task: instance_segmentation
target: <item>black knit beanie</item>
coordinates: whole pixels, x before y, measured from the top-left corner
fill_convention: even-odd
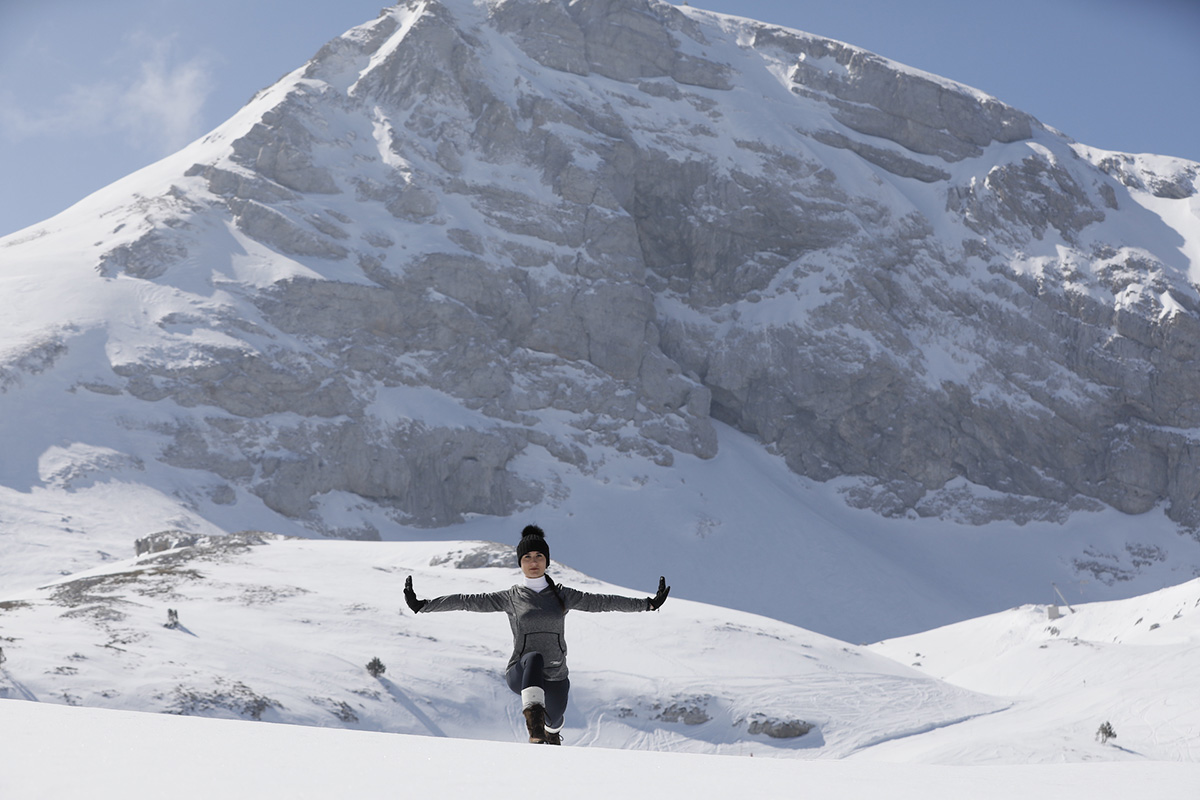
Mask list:
[[[517,557],[518,565],[525,554],[531,552],[541,552],[546,558],[548,566],[550,561],[550,551],[541,528],[536,525],[526,525],[522,532],[522,537],[517,547]]]

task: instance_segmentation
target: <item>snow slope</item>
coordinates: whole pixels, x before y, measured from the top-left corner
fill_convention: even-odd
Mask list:
[[[400,611],[402,578],[412,574],[419,594],[500,589],[516,580],[511,547],[483,542],[364,543],[302,540],[245,534],[144,555],[1,599],[0,734],[6,743],[0,790],[4,798],[58,798],[85,791],[92,797],[340,797],[375,791],[419,797],[481,797],[531,781],[577,796],[794,797],[797,791],[849,798],[1012,797],[1090,798],[1103,791],[1133,797],[1192,798],[1199,783],[1200,697],[1193,674],[1200,640],[1200,580],[1131,600],[1080,605],[1051,621],[1044,606],[1026,607],[863,648],[757,616],[673,598],[656,614],[574,614],[568,622],[573,686],[563,748],[531,749],[501,674],[511,641],[501,615],[454,613],[419,616]],[[556,564],[559,579],[584,590],[639,595]],[[1118,737],[1101,744],[1093,734],[1106,720]],[[377,679],[364,669],[373,656],[388,667]],[[180,626],[165,628],[167,609],[177,610]]]
[[[889,520],[845,504],[838,481],[822,484],[795,475],[752,439],[719,424],[720,453],[710,460],[681,456],[668,468],[627,455],[610,454],[593,474],[570,471],[554,479],[562,489],[518,518],[479,517],[437,531],[401,526],[348,497],[327,497],[334,520],[340,514],[373,521],[387,540],[512,540],[526,522],[537,521],[549,532],[556,557],[610,583],[653,587],[661,573],[673,580],[675,596],[764,615],[858,644],[908,634],[1026,603],[1052,600],[1055,581],[1072,603],[1144,593],[1196,577],[1181,565],[1200,562],[1200,545],[1159,512],[1144,515],[1132,529],[1130,517],[1115,511],[1080,512],[1064,522],[999,522],[969,528],[938,519]],[[0,488],[0,596],[132,556],[134,539],[168,528],[209,535],[252,529],[285,535],[311,536],[300,524],[265,508],[257,497],[241,492],[237,504],[196,503],[180,496],[191,477],[153,462],[96,473],[97,449],[58,448],[56,460],[43,459],[47,472],[65,477],[48,485]],[[104,443],[130,432],[97,416],[85,440]],[[529,456],[522,469],[552,477],[558,466]],[[5,427],[12,449],[25,446],[25,429],[15,423]]]
[[[573,614],[568,622],[572,691],[564,735],[569,746],[808,760],[853,760],[954,765],[1005,765],[1098,761],[1195,762],[1200,734],[1200,696],[1193,673],[1200,638],[1200,580],[1126,601],[1082,604],[1053,621],[1044,606],[1030,606],[865,648],[769,619],[674,597],[658,614]],[[523,721],[502,677],[512,641],[503,615],[455,613],[415,616],[402,609],[401,586],[411,574],[419,596],[499,590],[518,580],[510,545],[481,542],[368,543],[290,539],[250,533],[228,538],[156,537],[150,547],[174,546],[0,599],[0,629],[6,661],[0,671],[0,694],[12,700],[498,742],[523,741]],[[646,594],[604,583],[555,562],[558,580],[586,591]],[[1107,720],[1119,738],[1099,743],[1094,734]],[[377,656],[387,670],[373,678],[364,666]],[[166,627],[169,609],[178,613],[179,627]]]
[[[0,629],[12,641],[2,689],[7,696],[70,704],[504,741],[519,739],[524,723],[501,677],[511,646],[511,633],[502,615],[398,613],[402,580],[412,574],[419,595],[495,591],[516,582],[511,547],[477,543],[353,543],[249,537],[213,540],[104,567],[6,599]],[[669,614],[573,614],[569,623],[573,689],[565,736],[576,745],[730,754],[843,756],[879,742],[993,712],[1007,703],[951,686],[863,649],[770,619],[671,597]],[[557,579],[585,591],[639,595],[556,565]],[[363,667],[376,656],[388,670],[376,680]],[[180,628],[165,628],[169,608],[178,612]],[[464,564],[504,564],[460,569]]]
[[[265,726],[226,721],[6,702],[0,705],[0,735],[6,743],[6,763],[0,771],[0,795],[21,800],[53,800],[82,795],[99,800],[173,797],[179,800],[235,799],[272,797],[317,800],[339,797],[481,798],[546,790],[584,800],[649,797],[725,798],[746,796],[773,800],[801,796],[837,797],[841,800],[922,800],[969,797],[978,800],[1009,800],[1014,797],[1088,800],[1100,796],[1192,800],[1200,773],[1195,764],[1129,763],[1036,765],[960,768],[924,765],[794,761],[570,748],[548,749],[510,744],[285,726]]]
[[[981,726],[970,720],[951,736],[941,732],[879,748],[870,757],[955,764],[965,756],[977,762],[1032,763],[1092,758],[1089,746],[1081,747],[1081,734],[1095,733],[1101,722],[1109,721],[1117,734],[1112,752],[1122,758],[1191,761],[1200,760],[1200,686],[1195,677],[1195,665],[1200,662],[1200,581],[1194,581],[1141,597],[1075,606],[1026,606],[912,636],[882,642],[869,648],[957,686],[999,698],[1022,698],[994,724]],[[984,727],[989,729],[979,737],[965,732]],[[1034,729],[1041,735],[1033,740],[1025,734]],[[1053,620],[1049,608],[1063,615]]]

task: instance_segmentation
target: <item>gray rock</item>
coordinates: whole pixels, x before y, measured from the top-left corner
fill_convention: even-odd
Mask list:
[[[797,56],[792,75],[793,91],[805,96],[832,96],[831,104],[838,120],[857,133],[888,139],[918,153],[935,155],[952,162],[979,155],[982,148],[993,142],[1007,143],[1031,138],[1038,125],[1034,118],[996,100],[912,72],[898,71],[880,56],[831,40],[796,35],[772,26],[757,26],[754,31],[754,47],[778,48]]]
[[[815,726],[810,723],[799,720],[780,720],[768,718],[757,714],[748,724],[748,733],[755,735],[764,734],[772,738],[781,739],[797,738],[810,732]]]
[[[206,180],[208,189],[211,193],[222,196],[267,203],[299,199],[296,194],[273,182],[252,173],[247,174],[210,165],[196,164],[184,173],[189,177],[199,175]]]
[[[339,260],[347,257],[348,251],[344,247],[304,229],[289,219],[287,215],[257,201],[234,199],[229,202],[237,227],[253,238],[290,255],[310,256]]]
[[[303,110],[297,107],[289,108],[286,100],[284,106],[268,114],[245,135],[233,143],[233,156],[235,160],[288,189],[303,193],[335,194],[341,192],[328,169],[313,164],[312,150],[315,138],[303,122]]]
[[[882,167],[893,174],[903,177],[911,177],[928,183],[947,180],[951,177],[949,173],[942,169],[924,164],[914,159],[903,156],[894,151],[869,145],[832,131],[819,131],[813,135],[815,139],[831,146],[850,150],[872,163]]]

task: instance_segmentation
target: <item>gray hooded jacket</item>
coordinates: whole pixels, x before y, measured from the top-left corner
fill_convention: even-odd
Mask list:
[[[430,599],[422,609],[422,613],[446,611],[505,612],[508,616],[514,639],[514,648],[507,667],[519,661],[525,653],[540,652],[544,659],[544,675],[547,680],[562,680],[568,676],[566,661],[567,648],[564,636],[564,618],[568,611],[600,612],[613,611],[633,612],[649,610],[647,598],[587,593],[553,583],[539,593],[519,584],[499,592],[478,594],[454,594]]]

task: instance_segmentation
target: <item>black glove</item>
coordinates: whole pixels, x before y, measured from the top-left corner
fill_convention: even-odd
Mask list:
[[[655,596],[647,598],[647,610],[656,611],[661,607],[666,600],[671,588],[665,584],[665,577],[660,577],[659,587]]]
[[[409,608],[415,613],[419,613],[427,603],[427,601],[419,599],[416,597],[412,582],[412,577],[408,576],[405,581],[404,594],[405,600]]]

